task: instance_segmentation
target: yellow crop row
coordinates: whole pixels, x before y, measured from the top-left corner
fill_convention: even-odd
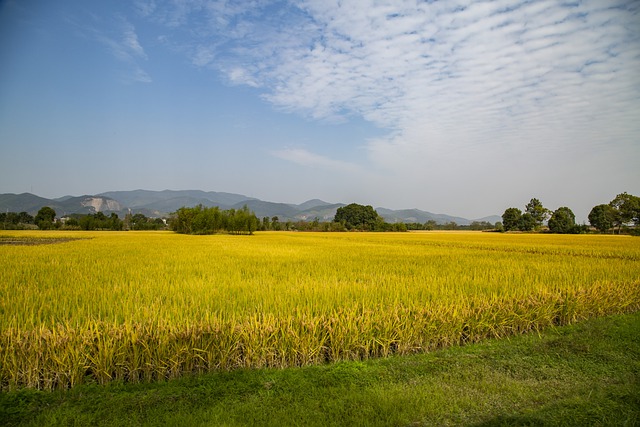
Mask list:
[[[24,386],[48,389],[67,387],[87,381],[150,381],[215,370],[241,367],[290,366],[427,351],[434,348],[529,331],[595,316],[639,310],[640,306],[640,239],[626,236],[465,233],[258,233],[253,236],[194,236],[160,232],[50,232],[4,232],[0,244],[0,387],[4,389]],[[17,245],[15,240],[33,241],[43,237],[81,239],[40,245]]]

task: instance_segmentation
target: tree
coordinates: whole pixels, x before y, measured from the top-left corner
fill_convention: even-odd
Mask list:
[[[565,234],[574,232],[576,224],[575,223],[575,216],[571,209],[567,207],[561,207],[552,213],[548,223],[549,229],[552,233],[561,233]]]
[[[392,230],[398,232],[406,232],[408,229],[405,223],[399,222],[401,223],[397,223],[393,224]]]
[[[540,201],[536,198],[532,198],[529,203],[525,207],[525,213],[530,215],[534,225],[532,229],[537,229],[541,227],[545,220],[549,218],[550,211],[544,207]],[[527,228],[529,225],[527,223]]]
[[[71,217],[69,217],[64,224],[65,228],[72,229],[80,228],[80,224],[77,218]]]
[[[616,215],[615,209],[611,205],[607,204],[601,204],[592,208],[588,216],[589,221],[591,225],[601,232],[604,233],[613,227]]]
[[[86,215],[79,219],[79,226],[84,230],[95,230],[96,226],[95,223],[95,219],[93,215]]]
[[[37,214],[35,218],[35,222],[42,221],[48,221],[53,222],[55,218],[56,214],[55,210],[50,207],[46,206],[40,209]]]
[[[445,223],[443,227],[445,231],[446,230],[455,230],[458,228],[458,224],[454,221],[450,221],[450,222]]]
[[[35,220],[33,216],[23,211],[19,213],[13,212],[4,212],[0,213],[0,229],[18,229],[23,228],[27,225],[35,224]]]
[[[334,222],[339,222],[344,224],[347,229],[368,230],[374,230],[379,219],[378,213],[369,205],[365,206],[354,203],[338,208],[335,216],[334,217]]]
[[[109,225],[111,230],[118,231],[122,230],[123,228],[123,222],[121,221],[116,213],[111,213],[109,220]]]
[[[281,225],[279,221],[279,217],[277,216],[273,216],[271,219],[271,224],[272,229],[276,231],[280,231],[281,229]]]
[[[37,226],[41,229],[52,229],[56,214],[55,210],[50,207],[46,206],[40,209],[37,214],[35,218],[35,222]]]
[[[268,216],[264,216],[262,222],[262,230],[270,230],[271,228],[270,218]]]
[[[131,217],[130,222],[132,229],[137,230],[143,230],[146,228],[146,224],[148,220],[148,219],[144,214],[140,213],[136,213]]]
[[[192,208],[182,207],[175,213],[171,220],[171,226],[172,230],[178,233],[185,234],[193,234],[193,225],[194,219],[202,208],[202,204],[197,206]]]
[[[520,209],[511,207],[506,209],[502,216],[502,222],[504,231],[508,231],[519,230],[521,226],[522,212]]]
[[[526,212],[524,213],[523,213],[520,219],[520,223],[519,228],[522,231],[530,231],[534,230],[537,226],[537,224],[536,220],[533,215],[527,212]]]
[[[469,229],[472,230],[477,230],[475,231],[493,229],[494,227],[492,224],[486,221],[474,221],[470,224]]]
[[[106,215],[103,212],[99,211],[94,214],[94,218],[98,221],[102,223],[103,222],[107,219]]]
[[[426,230],[434,230],[437,226],[437,222],[434,220],[429,220],[423,225],[423,229]]]
[[[217,207],[205,207],[199,205],[192,208],[182,207],[171,218],[170,225],[173,231],[184,234],[212,234],[220,232],[226,232],[232,234],[253,234],[260,224],[260,222],[253,212],[249,210],[246,205],[241,209],[233,209],[222,211]],[[156,227],[165,226],[161,218],[154,221],[147,221],[147,227],[151,226]]]
[[[248,206],[244,205],[242,209],[236,210],[231,209],[229,212],[231,227],[228,227],[228,231],[234,234],[241,234],[245,233],[252,234],[256,231],[259,223],[258,219],[253,212],[249,210]]]
[[[26,224],[34,224],[35,220],[33,216],[24,211],[23,211],[19,213],[18,214],[18,219],[19,223]],[[55,211],[54,213],[54,218],[55,216]]]
[[[616,213],[614,221],[618,228],[618,233],[620,233],[621,226],[625,224],[633,223],[637,226],[640,225],[640,197],[630,195],[625,192],[618,195],[609,203]]]

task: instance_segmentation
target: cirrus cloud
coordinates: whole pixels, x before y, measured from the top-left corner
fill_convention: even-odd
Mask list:
[[[447,175],[451,187],[462,190],[476,176],[484,176],[486,185],[498,185],[509,173],[518,177],[521,192],[552,185],[572,159],[571,179],[590,182],[598,161],[614,163],[607,167],[624,171],[624,180],[639,178],[632,160],[640,157],[640,72],[640,3],[631,0],[585,0],[576,2],[495,0],[438,2],[308,0],[297,2],[257,1],[237,4],[225,1],[172,1],[157,18],[189,32],[194,65],[216,68],[232,84],[261,88],[264,99],[283,111],[297,113],[316,120],[342,121],[358,115],[388,132],[387,136],[365,141],[370,166],[386,173],[382,182],[395,173],[398,182],[415,182],[418,189]],[[281,150],[274,155],[294,162],[328,166],[339,161],[304,150]],[[601,185],[614,185],[621,176],[605,179]]]

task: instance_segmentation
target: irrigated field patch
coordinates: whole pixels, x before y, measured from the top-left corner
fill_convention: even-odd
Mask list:
[[[47,244],[62,243],[74,240],[78,240],[76,238],[64,237],[38,237],[30,236],[0,235],[0,245],[36,245]]]
[[[67,233],[15,232],[10,236],[59,238],[92,237],[59,245],[0,247],[0,312],[0,379],[2,388],[25,386],[49,389],[69,386],[88,381],[151,381],[189,374],[241,367],[292,366],[428,351],[435,348],[520,333],[605,314],[635,311],[640,308],[640,240],[626,236],[509,235],[486,233],[260,233],[253,236],[191,236],[160,232]]]

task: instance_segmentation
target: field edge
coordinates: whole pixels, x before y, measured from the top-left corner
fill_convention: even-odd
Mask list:
[[[439,350],[431,353],[288,369],[246,369],[193,376],[158,383],[91,385],[80,385],[70,390],[49,392],[27,389],[0,393],[0,418],[8,425],[365,425],[476,425],[639,425],[640,419],[640,350],[640,311],[631,314],[602,317],[544,331]]]

